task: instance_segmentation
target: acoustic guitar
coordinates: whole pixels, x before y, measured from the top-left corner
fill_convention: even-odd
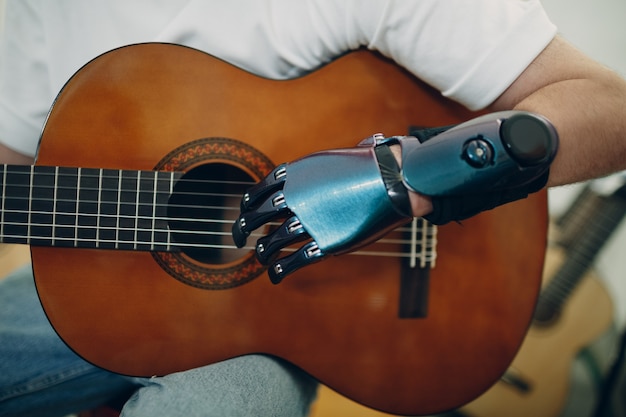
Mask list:
[[[84,359],[117,373],[146,376],[166,374],[253,353],[273,355],[293,363],[339,393],[372,408],[400,414],[426,414],[454,408],[473,399],[497,381],[515,355],[529,325],[539,288],[546,241],[547,217],[545,192],[464,221],[437,229],[420,221],[398,230],[356,254],[337,257],[299,271],[279,285],[272,285],[250,249],[235,250],[228,234],[243,190],[269,172],[274,165],[322,149],[352,146],[372,133],[405,134],[410,127],[449,125],[476,116],[446,100],[392,63],[369,51],[352,52],[303,77],[287,81],[265,80],[196,50],[169,44],[141,44],[113,50],[88,63],[70,79],[56,99],[43,130],[35,166],[6,166],[2,168],[1,241],[30,244],[37,289],[48,318],[62,339]]]

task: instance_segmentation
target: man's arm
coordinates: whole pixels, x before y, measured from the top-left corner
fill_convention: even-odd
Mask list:
[[[546,48],[502,95],[490,106],[489,110],[496,111],[513,109],[531,111],[545,116],[555,125],[560,137],[559,150],[551,168],[547,186],[555,186],[578,182],[603,176],[626,169],[626,81],[615,73],[589,58],[558,36]],[[414,216],[422,216],[430,213],[432,206],[428,198],[411,192],[410,199]],[[399,149],[395,149],[396,159],[400,159]]]
[[[562,185],[595,178],[626,169],[626,81],[613,72],[589,58],[562,39],[557,37],[549,45],[508,89],[493,103],[491,110],[515,109],[535,112],[548,118],[557,128],[560,138],[560,149],[552,165],[548,186]]]

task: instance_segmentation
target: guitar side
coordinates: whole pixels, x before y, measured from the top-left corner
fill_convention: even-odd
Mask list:
[[[463,223],[440,227],[438,266],[431,271],[428,317],[421,319],[398,319],[400,261],[394,258],[341,256],[303,270],[274,287],[263,273],[241,285],[218,289],[199,288],[175,278],[148,252],[32,247],[32,255],[38,292],[49,319],[63,340],[85,359],[115,372],[137,375],[167,374],[251,353],[266,353],[290,361],[338,392],[373,408],[401,414],[428,414],[455,407],[476,397],[499,378],[514,356],[527,329],[539,288],[546,239],[547,217],[545,192],[485,213]],[[73,77],[55,103],[43,133],[37,164],[154,170],[175,149],[185,148],[183,172],[206,163],[231,165],[259,179],[238,146],[217,155],[203,146],[184,148],[198,138],[230,138],[249,145],[276,162],[287,161],[324,148],[349,147],[373,133],[405,134],[410,125],[431,126],[453,124],[472,117],[467,111],[447,101],[396,66],[371,53],[360,51],[346,56],[302,78],[289,81],[271,81],[248,74],[198,51],[173,45],[149,44],[119,49],[94,60]],[[224,265],[206,264],[182,255],[176,268],[193,270],[202,279],[239,266],[239,261]],[[250,252],[242,251],[241,259],[252,257]]]

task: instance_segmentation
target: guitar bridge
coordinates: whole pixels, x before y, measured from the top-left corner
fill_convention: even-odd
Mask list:
[[[401,265],[400,288],[398,317],[403,319],[418,318],[426,318],[428,314],[428,303],[430,276],[430,270],[435,264],[437,227],[422,218],[414,218],[411,224],[410,237],[409,258],[404,258]]]

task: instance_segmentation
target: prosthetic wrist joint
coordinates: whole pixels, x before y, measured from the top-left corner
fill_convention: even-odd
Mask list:
[[[520,111],[505,111],[485,115],[453,127],[417,131],[416,136],[397,136],[386,138],[374,136],[363,141],[361,145],[385,146],[399,144],[402,150],[402,167],[401,172],[403,184],[410,190],[431,197],[433,204],[433,212],[425,217],[433,223],[438,224],[461,220],[483,211],[524,197],[543,188],[547,180],[550,165],[554,158],[558,147],[558,135],[553,125],[545,118],[536,114]],[[392,200],[404,205],[397,195],[390,194]]]

